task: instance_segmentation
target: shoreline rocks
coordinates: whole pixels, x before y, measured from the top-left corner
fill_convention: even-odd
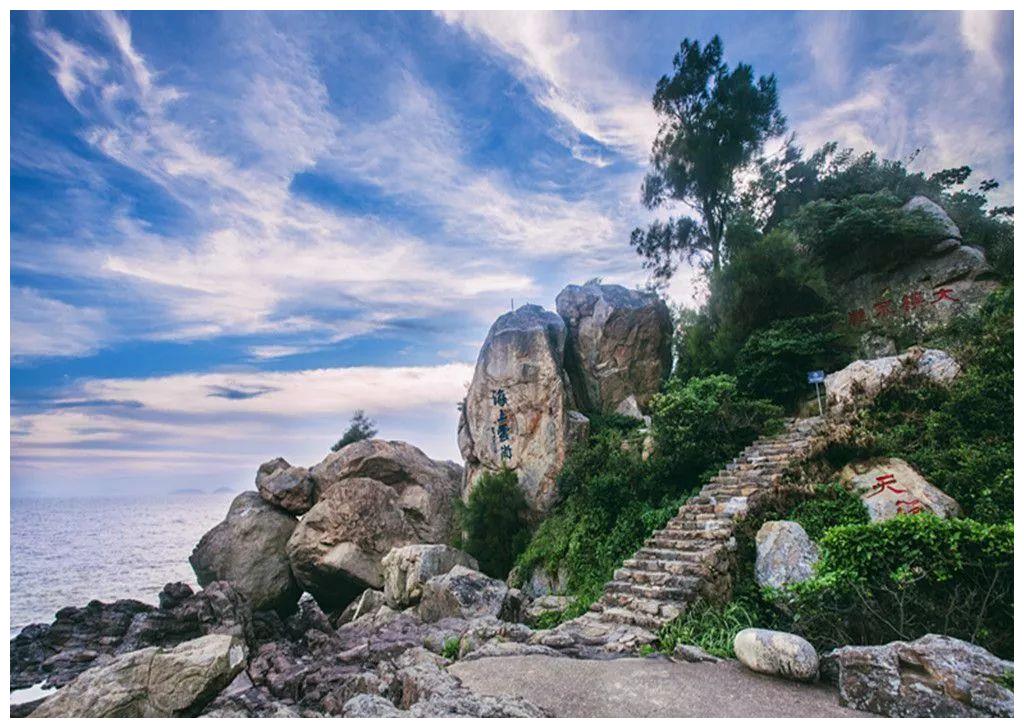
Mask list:
[[[315,503],[316,485],[307,468],[291,466],[284,458],[280,457],[262,464],[258,469],[255,482],[260,496],[269,503],[297,516],[302,515]]]

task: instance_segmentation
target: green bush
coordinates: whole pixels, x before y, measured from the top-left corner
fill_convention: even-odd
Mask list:
[[[528,505],[518,483],[518,477],[513,470],[505,469],[496,473],[486,472],[475,483],[466,502],[459,512],[462,529],[464,533],[461,547],[476,558],[483,572],[495,578],[505,579],[519,554],[523,551],[529,539]]]
[[[696,645],[710,654],[725,658],[734,658],[733,643],[736,634],[746,628],[766,626],[762,608],[757,604],[741,599],[736,599],[725,604],[717,604],[701,601],[695,602],[681,615],[660,630],[658,634],[658,646],[661,651],[670,655],[677,645]]]
[[[740,391],[735,378],[728,375],[714,375],[681,382],[677,379],[670,380],[664,391],[653,398],[651,407],[657,454],[669,476],[695,483],[706,478],[761,434],[778,429],[781,409],[767,401],[746,396]]]
[[[895,640],[911,640],[928,633],[946,634],[979,644],[1000,656],[1013,655],[1013,530],[1011,525],[988,525],[969,520],[946,520],[926,513],[865,525],[842,526],[830,529],[820,541],[821,555],[814,578],[787,588],[783,593],[790,599],[791,629],[805,636],[821,650],[844,644],[880,644]]]
[[[441,653],[443,657],[449,660],[454,661],[458,659],[460,650],[460,637],[454,636],[446,639],[443,644],[442,653]]]
[[[829,314],[777,321],[768,327],[754,332],[747,340],[736,358],[736,376],[745,391],[756,397],[772,400],[790,411],[810,392],[806,372],[817,370],[836,371],[849,361],[850,348],[844,345],[842,334],[837,331],[835,318]]]
[[[859,495],[848,490],[838,483],[831,483],[816,486],[811,497],[798,504],[784,516],[782,520],[790,520],[798,522],[812,540],[817,542],[832,528],[845,525],[860,525],[869,523],[869,517]]]

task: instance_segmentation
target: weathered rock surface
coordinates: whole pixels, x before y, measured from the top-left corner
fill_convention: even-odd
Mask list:
[[[209,635],[183,643],[172,649],[148,648],[118,656],[106,664],[90,669],[45,701],[32,713],[32,717],[178,717],[195,715],[244,668],[245,649],[240,639],[226,635]]]
[[[304,589],[313,595],[325,610],[343,608],[366,588],[381,589],[383,585],[381,559],[393,548],[417,541],[417,535],[401,504],[396,490],[379,481],[363,477],[339,480],[326,490],[317,504],[307,512],[287,543],[287,556],[294,574]]]
[[[908,329],[923,334],[977,309],[998,285],[993,271],[981,250],[962,244],[960,231],[942,208],[926,197],[918,196],[907,202],[903,209],[907,212],[921,211],[936,222],[939,232],[933,245],[922,254],[900,260],[888,266],[868,269],[854,265],[848,266],[835,273],[831,282],[851,315],[851,323],[874,330],[867,331],[863,340],[863,352],[869,356],[879,356],[890,344],[890,328]]]
[[[359,596],[351,602],[338,616],[336,620],[337,625],[346,624],[369,614],[373,614],[381,607],[386,605],[384,594],[382,590],[367,589]]]
[[[468,494],[482,473],[508,467],[516,471],[525,496],[533,509],[539,513],[546,511],[556,498],[555,479],[573,443],[585,434],[586,418],[577,413],[572,388],[564,368],[566,327],[561,317],[536,305],[526,305],[499,317],[492,326],[481,349],[472,381],[463,404],[459,427],[459,446],[466,464],[464,495]]]
[[[759,585],[780,588],[786,585],[800,582],[812,577],[813,567],[819,557],[818,550],[801,525],[792,521],[768,521],[763,524],[756,535],[756,548],[755,579]]]
[[[366,478],[382,483],[394,491],[396,506],[404,513],[418,543],[447,543],[456,529],[453,505],[459,498],[462,484],[462,467],[450,461],[435,461],[424,454],[421,450],[406,442],[368,439],[353,443],[331,454],[310,470],[321,500],[336,483],[358,478]]]
[[[756,672],[784,677],[802,681],[816,680],[818,673],[819,661],[816,651],[810,643],[798,635],[770,630],[749,628],[740,631],[735,637],[733,648],[737,658],[743,665]]]
[[[562,612],[574,602],[574,597],[551,595],[534,598],[526,605],[522,615],[523,622],[531,626],[536,626],[546,615],[555,615]]]
[[[822,671],[838,683],[841,699],[845,705],[893,717],[1013,717],[1014,692],[1003,683],[1009,679],[1012,685],[1013,663],[1000,659],[978,646],[950,637],[930,634],[910,642],[895,642],[879,646],[846,646],[828,653],[822,659]]]
[[[509,589],[505,582],[489,577],[482,573],[458,564],[444,575],[433,577],[423,585],[421,599],[418,610],[423,620],[430,622],[449,617],[468,619],[487,616],[500,617],[508,612]]]
[[[251,601],[255,610],[274,609],[286,613],[293,609],[301,592],[291,571],[285,551],[285,547],[297,524],[296,518],[262,499],[258,493],[251,491],[240,494],[232,502],[225,520],[206,533],[193,550],[189,559],[201,587],[215,581],[229,581]]]
[[[950,355],[940,350],[913,347],[901,355],[854,361],[843,369],[828,375],[824,380],[829,410],[837,413],[851,410],[868,403],[888,384],[901,376],[909,374],[919,375],[939,384],[950,383],[960,372],[960,367]]]
[[[23,689],[43,682],[48,687],[63,687],[86,670],[116,655],[149,647],[170,647],[206,634],[230,634],[250,641],[253,637],[251,610],[245,597],[226,582],[214,582],[199,593],[185,597],[171,608],[158,608],[133,600],[121,600],[111,603],[94,601],[82,608],[66,607],[58,612],[52,625],[36,624],[28,626],[11,640],[11,689]],[[165,586],[164,591],[184,592],[185,584]]]
[[[658,391],[671,369],[671,319],[667,305],[655,294],[631,290],[618,285],[589,283],[582,286],[569,285],[556,297],[556,309],[568,325],[567,366],[579,402],[586,411],[614,412],[627,397],[633,396],[641,409],[646,408],[651,397]]]
[[[255,483],[260,496],[266,501],[295,515],[300,515],[308,511],[315,501],[316,486],[307,468],[292,466],[283,458],[277,458],[262,464],[258,469]]]
[[[849,464],[840,472],[840,480],[848,489],[859,493],[872,521],[884,521],[901,514],[931,513],[946,518],[958,517],[961,513],[961,508],[955,500],[927,481],[901,458],[885,458]]]
[[[448,573],[454,566],[459,565],[475,570],[479,568],[476,559],[462,551],[446,545],[438,544],[416,544],[393,549],[382,559],[384,586],[384,599],[390,607],[398,609],[419,603],[424,583],[434,577]]]

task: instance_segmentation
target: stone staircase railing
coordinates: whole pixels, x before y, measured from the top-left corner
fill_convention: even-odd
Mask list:
[[[669,623],[698,598],[727,598],[731,588],[731,570],[736,543],[734,536],[736,521],[746,514],[758,495],[770,492],[787,468],[805,458],[810,453],[822,424],[821,417],[787,420],[783,433],[755,441],[702,488],[699,494],[689,499],[663,529],[654,532],[641,549],[615,572],[599,600],[583,618],[611,624],[630,625],[654,631]]]

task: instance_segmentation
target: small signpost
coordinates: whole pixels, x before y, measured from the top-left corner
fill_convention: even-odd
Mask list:
[[[809,384],[814,384],[816,391],[816,398],[818,402],[820,415],[823,416],[823,408],[821,400],[820,385],[825,381],[825,374],[823,370],[809,371],[807,377]]]

